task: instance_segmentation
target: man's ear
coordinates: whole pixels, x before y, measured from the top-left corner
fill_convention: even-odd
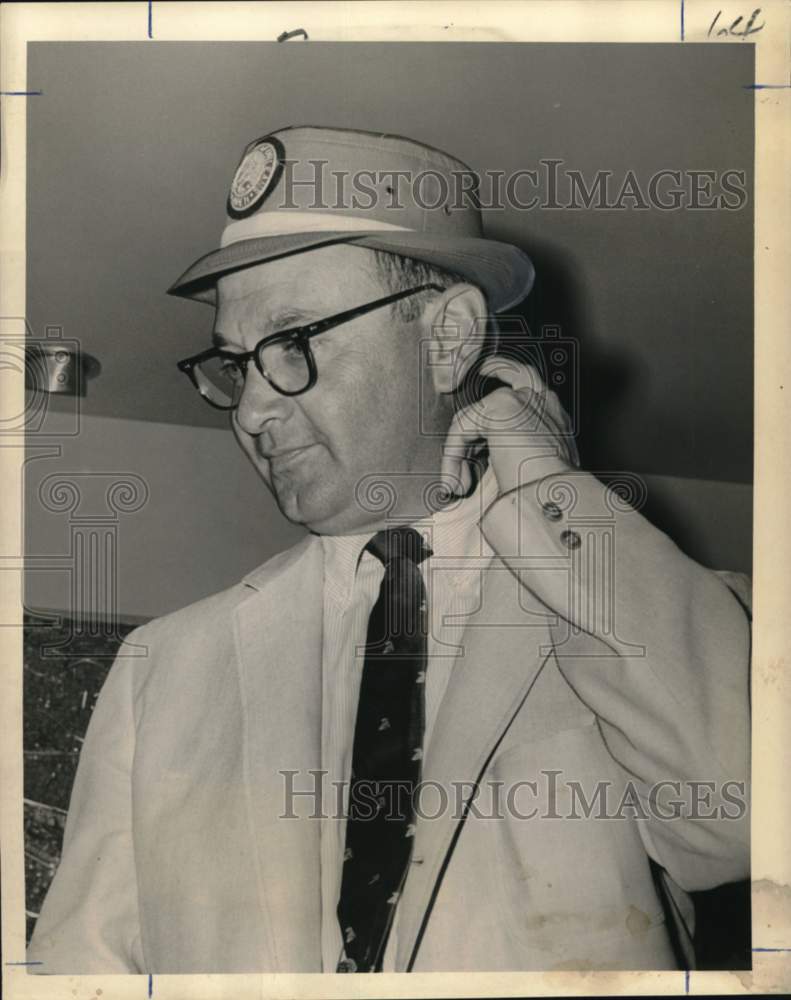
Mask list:
[[[457,389],[464,376],[483,348],[487,327],[487,304],[482,292],[473,285],[457,284],[448,289],[437,299],[433,300],[425,318],[428,327],[427,334],[431,340],[428,359],[435,390],[439,393],[450,393]]]

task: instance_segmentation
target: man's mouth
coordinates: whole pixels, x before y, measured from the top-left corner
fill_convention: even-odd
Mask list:
[[[297,459],[313,447],[314,447],[314,442],[306,445],[289,448],[283,448],[261,455],[271,462],[276,462],[280,465]]]

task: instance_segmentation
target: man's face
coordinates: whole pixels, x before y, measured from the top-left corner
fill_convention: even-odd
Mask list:
[[[420,341],[426,334],[422,321],[406,324],[393,317],[391,306],[386,306],[311,339],[318,375],[316,386],[293,398],[277,393],[250,363],[239,407],[232,415],[232,427],[241,447],[271,489],[284,516],[323,534],[353,533],[381,523],[386,512],[371,502],[371,475],[391,484],[397,492],[397,509],[413,509],[429,480],[439,473],[443,433],[451,417],[450,401],[436,393],[430,376],[421,363]],[[215,331],[230,351],[250,350],[266,335],[317,320],[390,294],[374,268],[374,255],[364,248],[336,245],[262,264],[224,276],[218,281],[218,302]]]

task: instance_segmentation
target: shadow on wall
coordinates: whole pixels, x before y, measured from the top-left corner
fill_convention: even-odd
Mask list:
[[[545,356],[545,370],[550,377],[555,370],[550,357],[556,338],[574,343],[576,372],[561,372],[563,381],[549,383],[571,416],[578,431],[577,441],[584,468],[591,470],[620,470],[629,468],[627,459],[614,449],[611,429],[623,398],[633,389],[638,379],[638,365],[621,350],[617,353],[607,350],[589,328],[590,319],[585,313],[581,283],[565,250],[554,244],[531,238],[529,251],[537,272],[533,291],[515,312],[527,322],[532,338],[540,342]]]

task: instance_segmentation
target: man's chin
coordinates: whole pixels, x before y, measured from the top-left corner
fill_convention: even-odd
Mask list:
[[[290,490],[281,486],[278,490],[276,482],[273,486],[273,492],[280,511],[286,519],[295,524],[299,524],[315,534],[328,535],[356,534],[365,532],[369,526],[364,517],[361,521],[359,509],[350,510],[349,506],[337,502],[333,503],[326,497],[311,496],[310,490]]]
[[[286,519],[295,524],[299,524],[312,531],[324,533],[323,526],[332,524],[337,516],[337,507],[329,502],[327,498],[317,495],[317,491],[307,484],[299,484],[287,477],[279,477],[275,474],[270,486],[280,511]]]
[[[313,471],[309,477],[302,468],[279,468],[273,463],[268,467],[266,475],[258,468],[273,495],[279,509],[283,516],[292,523],[301,525],[316,534],[335,535],[362,533],[367,530],[372,519],[377,520],[382,515],[373,515],[360,507],[342,484],[333,482],[326,468],[322,476]]]

